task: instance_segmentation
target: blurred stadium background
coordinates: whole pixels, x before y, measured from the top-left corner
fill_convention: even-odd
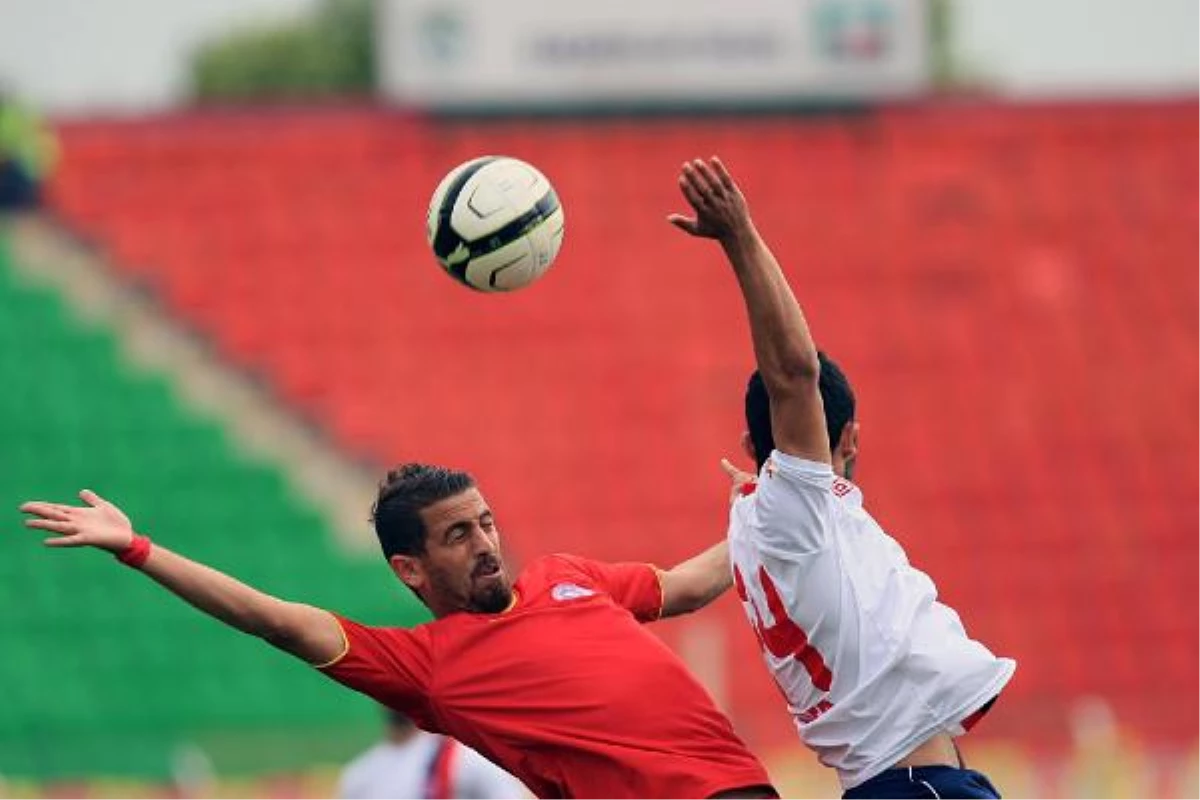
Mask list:
[[[681,206],[673,178],[682,159],[719,152],[741,178],[824,346],[845,365],[860,394],[864,449],[860,477],[877,514],[985,643],[1021,662],[1016,680],[965,747],[1011,796],[1197,796],[1197,166],[1197,5],[1189,0],[778,0],[578,4],[546,1],[14,0],[0,8],[0,150],[41,193],[39,204],[6,216],[0,238],[0,498],[12,514],[0,561],[0,796],[324,796],[340,766],[380,729],[373,704],[202,616],[94,552],[47,553],[19,530],[15,504],[28,497],[66,498],[83,485],[115,498],[164,543],[276,593],[380,624],[414,624],[424,615],[379,559],[365,516],[379,470],[398,460],[440,461],[473,470],[497,506],[514,560],[551,550],[672,564],[723,534],[725,486],[717,461],[736,450],[743,382],[752,359],[735,284],[714,252],[675,235],[663,218]],[[422,239],[425,204],[440,176],[455,163],[486,152],[534,162],[555,182],[568,215],[564,253],[543,281],[513,296],[477,296],[441,276]],[[789,795],[829,796],[837,786],[796,740],[733,599],[655,629],[693,665]]]

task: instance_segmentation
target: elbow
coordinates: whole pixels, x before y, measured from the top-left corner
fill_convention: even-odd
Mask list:
[[[251,634],[261,639],[272,646],[285,651],[290,652],[294,649],[298,642],[298,638],[294,632],[281,628],[265,627],[256,631],[250,631]]]
[[[300,639],[301,633],[291,621],[291,617],[286,612],[286,604],[280,601],[254,618],[252,625],[246,632],[251,634],[278,648],[289,651],[293,648]]]
[[[820,372],[820,361],[815,348],[807,351],[797,349],[784,354],[775,365],[773,369],[762,371],[763,380],[769,393],[774,396],[808,392],[819,386]]]

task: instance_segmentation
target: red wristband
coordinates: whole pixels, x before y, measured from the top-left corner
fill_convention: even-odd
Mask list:
[[[145,563],[150,555],[152,543],[148,537],[135,533],[129,545],[121,553],[114,554],[119,562],[139,570]]]

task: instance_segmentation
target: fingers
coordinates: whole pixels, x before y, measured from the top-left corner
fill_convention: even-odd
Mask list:
[[[48,547],[78,547],[86,544],[83,540],[83,536],[74,535],[70,536],[60,536],[48,538],[43,540],[43,544]]]
[[[668,219],[672,224],[691,235],[720,240],[732,235],[748,223],[744,201],[731,176],[715,156],[709,160],[695,159],[682,163],[678,180],[681,192],[696,214],[695,219],[689,219],[677,214],[670,215]]]
[[[693,173],[703,192],[709,196],[719,196],[724,193],[723,188],[719,179],[713,169],[704,161],[700,159],[696,159],[691,162]]]
[[[754,482],[758,476],[741,469],[732,464],[728,459],[721,459],[721,465],[723,469],[735,484],[747,483]]]
[[[738,498],[746,493],[746,486],[754,486],[755,476],[738,468],[727,459],[723,458],[721,461],[721,467],[727,474],[731,481],[729,497],[731,503],[736,502]]]
[[[682,173],[697,182],[698,186],[703,192],[715,196],[720,196],[736,192],[737,188],[733,178],[718,157],[714,156],[707,161],[698,158],[683,164]]]
[[[689,204],[698,211],[702,209],[707,205],[708,201],[695,176],[694,171],[690,170],[689,165],[684,165],[684,171],[679,180],[681,190]]]
[[[18,506],[21,512],[34,516],[24,521],[25,527],[56,534],[43,540],[43,544],[49,547],[77,547],[87,545],[87,538],[80,529],[80,525],[89,518],[88,509],[43,501],[29,501]],[[85,490],[79,494],[83,500],[91,505],[98,505],[106,503],[93,492]]]
[[[698,235],[698,225],[697,220],[685,217],[679,214],[670,214],[667,218],[668,222],[687,233],[691,235]]]
[[[49,531],[65,535],[73,535],[78,533],[78,527],[76,522],[52,519],[27,519],[24,524],[29,528]]]
[[[686,197],[699,210],[704,206],[716,207],[740,197],[739,189],[728,171],[717,157],[713,156],[708,162],[701,159],[694,159],[682,165],[679,181]]]
[[[732,193],[737,191],[737,187],[732,177],[723,163],[715,154],[711,159],[712,168],[719,183],[727,192]]]
[[[719,198],[721,193],[719,186],[715,178],[703,161],[697,159],[683,164],[680,181],[686,196],[689,188],[694,192],[695,200],[689,195],[689,201],[696,205],[706,205]]]
[[[36,515],[47,519],[62,520],[69,520],[74,509],[72,507],[59,504],[42,501],[30,501],[22,504],[19,508],[20,512]]]

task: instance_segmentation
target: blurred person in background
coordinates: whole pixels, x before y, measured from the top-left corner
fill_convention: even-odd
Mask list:
[[[53,533],[44,543],[54,548],[88,546],[108,551],[206,614],[302,659],[335,680],[411,717],[422,729],[455,737],[515,776],[540,797],[778,797],[764,769],[680,658],[641,624],[703,608],[731,585],[728,546],[724,541],[666,571],[645,563],[604,563],[562,553],[535,559],[513,580],[506,569],[495,516],[469,474],[424,464],[407,464],[390,471],[381,484],[372,514],[376,532],[393,573],[429,608],[435,620],[409,629],[363,625],[314,606],[280,600],[158,545],[138,533],[121,510],[89,490],[80,491],[83,507],[36,501],[21,504],[28,527]]]
[[[757,367],[746,389],[743,448],[759,467],[757,477],[725,465],[736,477],[728,534],[735,587],[773,677],[784,695],[800,736],[824,764],[836,769],[847,798],[930,797],[999,797],[985,775],[966,769],[955,741],[987,711],[1016,669],[1013,660],[999,658],[967,635],[955,611],[939,602],[931,578],[910,565],[900,545],[886,534],[864,508],[862,491],[850,481],[857,454],[859,429],[851,386],[838,366],[816,348],[800,308],[779,265],[753,223],[742,192],[719,159],[683,164],[679,184],[696,217],[671,214],[669,221],[690,235],[719,242],[741,288],[749,319]]]
[[[57,140],[38,113],[0,86],[0,212],[31,210],[41,206],[42,185],[48,178],[57,160],[58,154]]]
[[[522,798],[528,795],[521,783],[475,751],[451,738],[421,731],[409,717],[385,708],[386,728],[384,739],[356,758],[342,771],[338,786],[338,796],[346,800],[382,800],[388,798]]]

